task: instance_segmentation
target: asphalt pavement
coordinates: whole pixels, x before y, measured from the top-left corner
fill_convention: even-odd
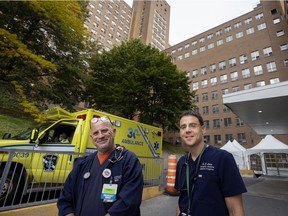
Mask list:
[[[288,216],[288,177],[268,176],[260,176],[259,178],[251,177],[243,177],[243,179],[247,188],[248,192],[243,195],[243,199],[246,216]],[[159,196],[143,201],[141,207],[141,215],[144,216],[176,216],[176,207],[178,199],[178,196],[173,196],[164,194]]]

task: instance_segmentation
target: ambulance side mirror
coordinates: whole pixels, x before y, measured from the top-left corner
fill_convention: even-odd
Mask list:
[[[38,129],[34,129],[31,131],[30,138],[30,142],[35,142],[37,140],[39,132]]]

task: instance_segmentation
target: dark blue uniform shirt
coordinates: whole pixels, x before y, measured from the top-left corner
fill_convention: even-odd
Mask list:
[[[77,216],[104,216],[107,212],[112,216],[136,216],[140,215],[140,206],[142,198],[143,184],[142,168],[140,163],[135,154],[124,149],[122,153],[123,158],[120,160],[114,163],[109,162],[109,159],[114,160],[114,152],[120,150],[115,150],[101,166],[95,153],[86,157],[78,159],[75,163],[74,168],[69,175],[65,183],[61,194],[57,202],[57,204],[59,211],[59,216],[63,216],[69,213],[73,213]],[[111,183],[111,179],[113,184],[117,184],[117,199],[113,202],[104,202],[101,199],[101,195],[103,184],[107,184]],[[101,174],[105,168],[109,168],[111,171],[111,177],[106,178]],[[84,174],[89,172],[92,175],[87,179],[84,178]]]
[[[197,178],[193,192],[191,206],[190,215],[195,216],[209,216],[213,215],[220,216],[224,216],[228,215],[228,210],[225,203],[225,197],[237,195],[247,191],[240,173],[232,154],[224,150],[219,149],[209,145],[205,150],[201,158]],[[191,192],[192,177],[195,173],[196,168],[199,157],[194,162],[191,157],[191,156],[187,158],[187,153],[178,160],[176,171],[176,175],[175,188],[180,191],[180,194],[178,203],[181,212],[187,213],[189,200],[188,198],[186,178],[186,161],[188,162],[190,183],[189,181],[190,190]]]

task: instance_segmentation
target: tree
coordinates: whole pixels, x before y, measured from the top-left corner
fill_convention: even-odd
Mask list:
[[[47,102],[60,104],[71,109],[79,100],[83,90],[83,69],[85,72],[84,55],[88,52],[86,40],[87,36],[83,25],[86,15],[87,1],[0,1],[0,49],[1,53],[0,58],[0,76],[1,83],[5,83],[5,86],[13,85],[12,82],[17,81],[26,96],[31,100],[37,101],[38,106]]]
[[[178,71],[175,65],[172,64],[170,58],[156,49],[145,45],[139,40],[131,40],[127,43],[122,43],[122,46],[115,47],[108,52],[92,57],[90,62],[92,78],[86,87],[86,96],[92,107],[131,119],[137,116],[141,122],[160,126],[164,128],[172,125],[176,122],[180,112],[193,107],[192,100],[194,93],[189,91],[189,81],[185,72]]]

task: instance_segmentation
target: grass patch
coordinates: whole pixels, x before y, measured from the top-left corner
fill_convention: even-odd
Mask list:
[[[163,151],[164,151],[171,154],[183,154],[184,152],[183,147],[182,149],[181,145],[177,145],[166,142],[163,142]]]
[[[34,127],[36,124],[32,119],[20,117],[13,117],[6,115],[2,115],[1,113],[0,118],[0,139],[2,139],[3,135],[6,133],[11,133],[12,135],[12,136],[17,134],[22,131],[30,127]]]

